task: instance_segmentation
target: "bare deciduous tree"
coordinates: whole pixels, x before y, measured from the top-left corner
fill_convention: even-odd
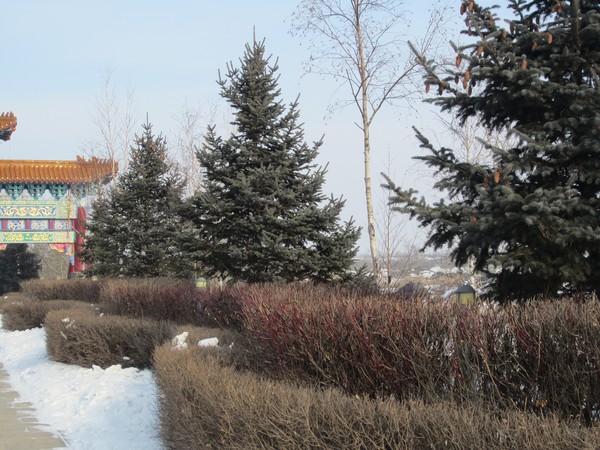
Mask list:
[[[457,117],[450,117],[450,118],[439,116],[439,120],[445,130],[443,139],[444,145],[448,146],[448,136],[452,142],[452,147],[457,158],[466,162],[478,164],[493,164],[494,160],[494,153],[493,148],[507,150],[515,141],[514,136],[510,136],[507,131],[489,130],[482,127],[472,118],[468,118],[461,122]]]
[[[228,113],[220,104],[208,102],[191,108],[186,102],[180,112],[173,117],[178,125],[176,132],[176,153],[173,158],[180,167],[180,173],[186,177],[186,185],[183,196],[187,197],[202,188],[204,182],[202,169],[197,158],[197,151],[201,148],[207,124],[213,124],[229,132],[233,131]]]
[[[484,128],[474,118],[467,118],[463,121],[455,117],[447,118],[439,115],[439,119],[445,130],[445,134],[442,139],[445,145],[453,148],[454,153],[459,160],[473,164],[493,166],[495,161],[494,150],[506,151],[517,141],[507,130],[492,130]],[[467,282],[479,291],[484,287],[484,280],[481,273],[475,271],[475,260],[471,257],[463,267],[468,276]]]
[[[414,253],[417,251],[416,236],[409,240],[408,235],[410,232],[408,224],[408,218],[394,211],[390,202],[391,192],[387,189],[381,189],[379,197],[379,212],[376,219],[376,226],[378,234],[380,238],[378,242],[379,246],[379,253],[382,264],[382,270],[386,276],[385,284],[388,288],[393,287],[395,278],[397,280],[405,273]],[[393,168],[393,161],[389,153],[386,165],[386,173],[396,178]],[[381,181],[383,184],[384,180],[382,177]],[[415,234],[419,233],[415,230]]]
[[[93,120],[98,132],[99,137],[89,144],[88,156],[94,156],[113,161],[113,173],[117,167],[121,173],[127,170],[128,153],[134,131],[134,92],[129,90],[124,101],[121,100],[112,82],[112,70],[107,66],[102,73],[102,87],[95,99],[95,108],[93,112]]]
[[[372,263],[377,280],[381,280],[382,270],[377,248],[371,177],[371,125],[376,115],[386,103],[414,98],[418,65],[407,44],[403,31],[409,24],[409,17],[401,0],[302,0],[293,15],[293,33],[307,39],[312,53],[307,65],[307,71],[333,76],[340,84],[347,85],[351,95],[336,106],[341,107],[354,103],[360,114],[360,121],[355,124],[362,130],[363,139],[365,196],[367,208],[368,230]],[[422,54],[427,54],[437,40],[444,17],[442,8],[434,8],[421,38],[416,45]]]
[[[202,186],[202,176],[200,164],[196,156],[197,149],[201,146],[202,134],[201,130],[202,124],[202,113],[199,107],[191,109],[186,103],[181,112],[174,117],[178,125],[177,144],[177,159],[181,167],[181,171],[186,180],[186,184],[184,192],[185,197],[192,195]]]

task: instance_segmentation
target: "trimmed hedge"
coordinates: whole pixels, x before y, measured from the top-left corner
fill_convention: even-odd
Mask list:
[[[237,330],[245,336],[246,360],[238,365],[277,379],[286,379],[296,383],[334,387],[348,394],[373,398],[420,399],[426,402],[468,402],[482,408],[512,408],[540,415],[555,413],[566,419],[576,418],[587,425],[598,419],[600,408],[600,303],[596,300],[577,302],[573,300],[539,301],[502,307],[491,304],[467,306],[432,298],[401,299],[307,284],[246,286],[216,290],[197,291],[192,284],[168,280],[104,280],[101,284],[102,307],[112,313],[138,318],[138,322],[119,322],[117,317],[96,322],[52,323],[54,343],[69,335],[64,361],[87,365],[129,364],[148,368],[154,344],[173,338],[174,334],[160,331],[171,327],[151,320],[142,326],[141,318]],[[25,321],[29,324],[39,320],[45,312],[32,306]],[[134,363],[123,361],[123,357],[134,358]],[[73,327],[79,331],[72,337]]]
[[[15,331],[42,327],[45,317],[49,311],[56,310],[73,309],[94,312],[93,306],[88,303],[64,300],[39,301],[23,298],[17,301],[4,302],[0,308],[3,315],[3,327],[8,330]]]
[[[253,448],[272,449],[295,448],[423,449],[440,448],[458,449],[473,448],[498,449],[594,449],[600,437],[600,428],[581,428],[577,423],[561,421],[551,415],[542,419],[523,412],[509,411],[500,413],[467,405],[459,406],[453,402],[441,402],[428,405],[421,401],[407,401],[402,404],[393,399],[373,400],[363,397],[349,397],[335,389],[315,390],[267,380],[251,373],[241,373],[228,367],[231,357],[225,348],[176,350],[169,344],[159,347],[155,354],[155,371],[160,394],[161,438],[168,449],[198,448],[199,442],[205,448],[239,449]]]
[[[75,300],[93,303],[99,302],[102,285],[102,280],[79,279],[59,280],[42,280],[36,279],[34,280],[28,280],[21,283],[21,291],[28,297],[42,301],[49,300]]]
[[[166,320],[181,323],[193,323],[196,315],[195,297],[197,288],[190,283],[161,279],[125,279],[121,280],[107,280],[102,290],[101,299],[105,310],[108,314],[125,315],[140,318],[150,318],[158,320]]]
[[[577,417],[587,424],[593,419],[593,411],[600,411],[600,303],[596,300],[580,303],[570,300],[533,302],[505,307],[490,305],[463,306],[452,302],[425,299],[398,301],[383,297],[361,297],[346,293],[294,286],[252,286],[245,290],[242,301],[245,331],[263,351],[263,359],[269,372],[283,372],[292,380],[310,378],[315,382],[338,388],[351,395],[366,395],[372,397],[421,398],[427,401],[469,401],[500,405],[542,414],[554,411],[565,417]]]
[[[58,299],[78,300],[95,303],[101,303],[104,311],[110,314],[169,321],[181,324],[190,324],[198,326],[241,329],[241,307],[237,288],[199,290],[191,283],[179,280],[159,278],[154,279],[48,280],[31,280],[23,283],[23,292],[26,296],[43,301]]]
[[[106,368],[112,365],[119,364],[124,367],[150,368],[152,364],[153,353],[156,346],[170,340],[173,336],[173,326],[163,322],[129,318],[107,315],[97,316],[72,310],[49,311],[45,320],[48,353],[51,359],[60,362],[88,367],[95,365]]]
[[[241,318],[239,298],[237,289],[214,289],[198,290],[193,284],[186,282],[161,279],[141,279],[137,280],[128,279],[124,280],[108,280],[104,283],[101,296],[101,300],[107,313],[121,315],[127,315],[140,318],[153,318],[159,320],[166,320],[181,324],[189,324],[208,327],[222,327],[240,329],[241,325]]]

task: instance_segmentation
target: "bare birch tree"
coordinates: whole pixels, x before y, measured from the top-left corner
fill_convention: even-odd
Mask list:
[[[494,158],[492,147],[496,147],[505,150],[508,148],[512,141],[508,134],[494,130],[488,130],[482,127],[472,118],[467,118],[461,123],[460,119],[453,117],[450,118],[439,116],[439,120],[445,131],[443,140],[448,146],[447,137],[454,143],[455,154],[458,159],[469,163],[482,164],[493,164]]]
[[[336,106],[342,107],[354,103],[360,114],[360,121],[356,122],[363,135],[365,197],[367,208],[367,224],[372,264],[377,281],[381,281],[382,271],[377,248],[371,176],[371,125],[377,114],[386,103],[413,99],[420,79],[419,66],[408,46],[402,30],[409,25],[409,17],[402,0],[302,0],[294,13],[292,31],[308,41],[311,55],[307,65],[307,71],[331,76],[350,90],[350,95]],[[421,38],[416,41],[421,54],[427,54],[436,41],[444,16],[442,8],[434,8]]]

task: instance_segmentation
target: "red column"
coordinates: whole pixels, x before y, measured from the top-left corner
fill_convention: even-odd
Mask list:
[[[69,274],[83,271],[85,268],[85,263],[81,260],[80,255],[83,248],[86,230],[85,226],[86,216],[85,207],[79,206],[77,210],[77,219],[73,221],[73,229],[75,232],[75,242],[73,248],[73,257],[69,266]]]

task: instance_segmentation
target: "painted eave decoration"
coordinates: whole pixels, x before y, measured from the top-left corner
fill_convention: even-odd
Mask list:
[[[0,183],[69,183],[106,183],[117,173],[117,165],[109,160],[100,159],[95,157],[88,159],[78,156],[76,160],[61,161],[41,160],[0,160]]]
[[[11,112],[7,113],[0,113],[0,140],[6,141],[10,139],[12,133],[16,130],[17,122],[16,116]]]

